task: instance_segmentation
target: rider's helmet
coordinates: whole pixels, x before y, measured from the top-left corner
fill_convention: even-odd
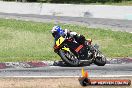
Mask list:
[[[51,31],[53,33],[60,30],[61,29],[60,26],[54,26]]]
[[[64,31],[62,30],[60,26],[54,26],[51,31],[53,36],[56,37],[54,36],[59,36],[64,34]]]

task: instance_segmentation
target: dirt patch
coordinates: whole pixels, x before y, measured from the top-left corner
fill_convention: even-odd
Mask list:
[[[0,78],[0,88],[84,88],[79,84],[78,79],[79,78]],[[132,86],[90,86],[87,88],[105,88],[103,87],[108,88],[132,88]],[[132,82],[132,78],[122,78],[125,79],[130,79]],[[113,78],[108,78],[111,79]],[[121,77],[120,79],[122,79]]]

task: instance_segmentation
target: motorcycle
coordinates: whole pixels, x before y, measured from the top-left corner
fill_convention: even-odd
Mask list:
[[[104,55],[100,52],[98,48],[100,47],[97,44],[93,45],[92,46],[92,41],[91,39],[85,40],[85,44],[80,44],[76,42],[74,38],[65,38],[61,36],[55,41],[55,43],[54,47],[53,47],[55,51],[67,65],[72,66],[80,66],[84,63],[92,64],[93,63],[99,66],[104,66],[106,63],[106,59]]]

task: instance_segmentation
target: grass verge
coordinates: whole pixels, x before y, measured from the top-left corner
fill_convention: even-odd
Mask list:
[[[11,61],[22,61],[41,60],[56,60],[61,59],[53,52],[53,48],[52,50],[54,40],[52,36],[50,31],[54,25],[53,23],[46,23],[30,22],[14,20],[10,20],[0,19],[0,62]],[[97,29],[93,28],[89,28],[82,26],[73,25],[69,25],[59,24],[64,30],[66,28],[84,35],[87,38],[91,38],[93,39],[93,43],[95,43],[99,44],[102,52],[108,57],[132,57],[132,35],[131,33],[123,32],[117,32],[109,30]]]

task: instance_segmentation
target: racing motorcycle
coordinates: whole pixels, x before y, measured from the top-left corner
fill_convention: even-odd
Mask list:
[[[106,59],[104,55],[100,52],[98,48],[100,47],[96,44],[94,45],[93,46],[92,41],[91,39],[85,40],[85,44],[80,44],[76,42],[74,38],[65,38],[61,36],[55,41],[55,43],[54,47],[53,47],[55,51],[67,65],[74,66],[80,66],[84,63],[92,64],[93,63],[99,66],[104,66],[106,63]]]

